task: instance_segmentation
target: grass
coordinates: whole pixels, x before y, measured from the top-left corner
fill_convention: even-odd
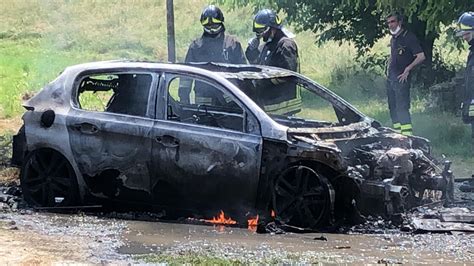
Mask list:
[[[175,254],[159,253],[151,253],[132,256],[135,261],[142,262],[149,264],[184,265],[182,264],[191,265],[241,265],[256,264],[260,265],[291,264],[301,264],[302,257],[298,254],[291,253],[281,258],[272,256],[249,262],[244,257],[243,260],[228,258],[227,259],[225,254],[215,255],[211,254],[214,252],[196,252],[180,251]],[[319,262],[315,261],[310,264],[316,264]]]
[[[138,255],[134,256],[135,260],[144,262],[150,264],[182,265],[184,264],[188,265],[241,265],[245,264],[236,260],[227,259],[209,255],[189,254],[172,255],[160,254],[145,254],[143,255]]]
[[[165,1],[145,0],[90,0],[86,1],[54,0],[43,1],[29,0],[4,0],[0,6],[0,89],[0,119],[18,118],[23,111],[21,104],[23,96],[34,93],[54,78],[68,65],[91,61],[124,58],[160,61],[166,61],[167,51]],[[301,72],[328,87],[352,103],[364,113],[379,120],[385,125],[390,126],[385,96],[384,77],[380,73],[360,68],[355,59],[356,51],[352,45],[345,43],[328,42],[320,46],[315,44],[315,33],[303,32],[296,35],[296,40],[299,46]],[[412,109],[415,134],[431,139],[435,152],[439,155],[444,154],[472,164],[470,130],[454,114],[433,112],[424,108],[426,95],[422,95],[414,88]],[[203,0],[175,0],[176,36],[176,48],[178,61],[183,61],[189,43],[201,34],[202,30],[198,21],[201,10],[208,2]],[[252,37],[251,26],[253,9],[249,7],[229,10],[224,7],[227,31],[237,36],[245,47],[248,39]],[[446,62],[462,65],[468,52],[454,52],[444,43],[445,38],[441,38],[436,44]],[[388,54],[388,37],[376,44],[371,53]],[[314,112],[325,113],[326,109],[317,107]],[[305,106],[314,106],[313,102],[305,102]]]

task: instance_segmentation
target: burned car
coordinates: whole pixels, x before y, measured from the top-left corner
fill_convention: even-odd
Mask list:
[[[188,65],[125,61],[109,61],[84,64],[68,67],[58,77],[25,103],[24,126],[14,138],[13,163],[21,167],[21,184],[25,199],[32,205],[47,207],[83,205],[100,201],[136,204],[189,215],[212,215],[221,210],[240,221],[250,214],[266,217],[274,216],[282,222],[312,228],[331,224],[337,221],[349,221],[362,215],[376,213],[388,216],[402,212],[414,206],[435,200],[449,199],[453,176],[447,163],[440,165],[431,157],[428,140],[414,136],[404,136],[364,115],[331,91],[298,73],[266,66],[228,65],[211,63]]]

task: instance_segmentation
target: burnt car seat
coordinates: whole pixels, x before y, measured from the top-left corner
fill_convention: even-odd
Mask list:
[[[119,82],[118,87],[114,90],[114,94],[111,98],[107,106],[106,111],[137,116],[146,116],[148,97],[152,79],[150,75],[125,74],[119,75]]]

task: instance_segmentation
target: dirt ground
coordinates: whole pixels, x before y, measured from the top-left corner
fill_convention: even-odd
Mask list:
[[[0,231],[0,241],[2,244],[0,251],[0,262],[3,264],[42,264],[83,262],[86,255],[86,247],[84,241],[80,241],[75,237],[58,237],[39,234],[25,229],[20,230],[16,227],[6,222],[4,222]]]
[[[0,213],[0,241],[2,247],[0,251],[0,264],[49,264],[86,263],[104,263],[127,262],[127,256],[119,254],[115,251],[122,244],[120,234],[124,226],[124,222],[103,219],[75,214],[70,215],[44,214],[24,211],[20,213]]]
[[[16,117],[14,118],[10,118],[8,119],[4,118],[0,119],[0,133],[3,134],[7,132],[12,132],[10,133],[16,132],[18,131],[22,124],[22,122],[21,117]]]

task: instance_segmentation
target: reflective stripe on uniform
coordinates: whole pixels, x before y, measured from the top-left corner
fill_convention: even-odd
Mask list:
[[[270,105],[264,106],[264,110],[273,114],[280,114],[280,115],[284,114],[298,112],[300,109],[301,111],[302,103],[300,99],[292,99],[294,100],[287,101],[277,104]]]
[[[399,123],[394,123],[393,125],[393,129],[398,133],[401,133],[401,124]]]
[[[267,112],[269,112],[273,114],[280,114],[295,113],[301,110],[302,104],[300,88],[297,88],[296,93],[296,97],[290,100],[286,101],[276,104],[269,105],[265,105],[263,109]]]
[[[401,133],[404,135],[410,136],[413,135],[412,128],[412,124],[404,124],[400,126],[401,130]]]
[[[411,131],[412,127],[412,124],[404,124],[400,126],[401,130],[409,130],[410,129]]]
[[[208,97],[204,97],[196,96],[195,99],[196,104],[208,104],[208,105],[212,104],[212,98]]]
[[[473,117],[474,117],[474,104],[470,103],[472,104],[469,106],[469,109],[468,116]]]

